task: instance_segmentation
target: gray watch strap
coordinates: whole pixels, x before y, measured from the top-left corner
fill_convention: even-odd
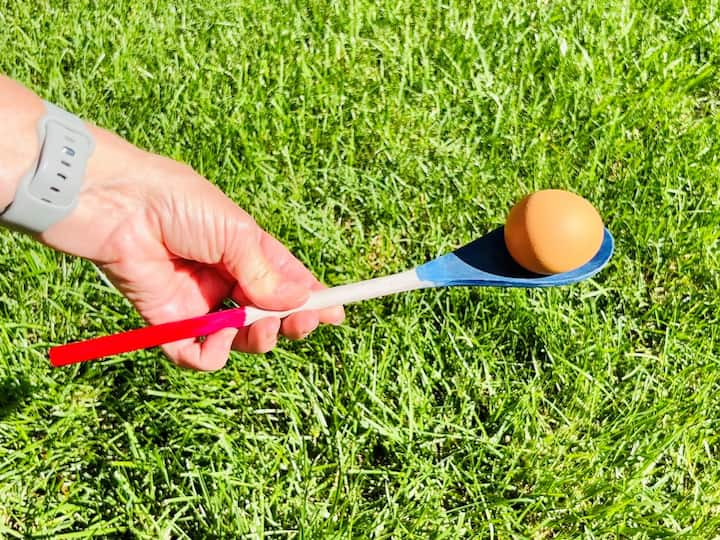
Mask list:
[[[45,102],[47,112],[38,125],[41,147],[40,154],[34,167],[20,181],[14,200],[0,215],[0,222],[12,227],[36,233],[41,233],[71,213],[77,204],[77,197],[83,184],[87,162],[94,149],[94,140],[80,119],[58,107]]]

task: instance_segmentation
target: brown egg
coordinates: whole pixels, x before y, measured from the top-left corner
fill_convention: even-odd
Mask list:
[[[516,262],[530,271],[541,274],[551,274],[569,271],[578,268],[590,260],[597,252],[602,244],[604,233],[604,225],[598,212],[587,200],[573,193],[562,190],[542,190],[527,196],[512,208],[508,216],[504,231],[505,242],[508,250]]]

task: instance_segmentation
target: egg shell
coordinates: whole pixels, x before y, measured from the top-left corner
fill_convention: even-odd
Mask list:
[[[539,191],[529,195],[516,204],[509,213],[504,232],[505,242],[508,250],[515,261],[526,269],[539,274],[552,274],[573,270],[588,262],[598,251],[602,243],[604,232],[604,225],[598,212],[588,201],[576,194],[562,190],[552,189]]]

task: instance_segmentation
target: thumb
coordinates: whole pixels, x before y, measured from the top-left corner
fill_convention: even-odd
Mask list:
[[[295,308],[306,301],[310,293],[309,287],[294,278],[287,270],[288,263],[295,258],[282,244],[254,223],[248,230],[240,231],[226,247],[224,264],[227,270],[237,282],[233,295],[235,300],[243,304],[249,304],[261,308],[280,311]]]

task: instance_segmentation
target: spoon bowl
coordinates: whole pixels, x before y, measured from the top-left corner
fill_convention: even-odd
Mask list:
[[[584,280],[596,274],[609,262],[614,250],[614,240],[610,232],[605,228],[602,244],[593,258],[579,268],[566,272],[548,275],[536,274],[520,266],[512,257],[506,247],[504,239],[504,228],[500,227],[452,252],[415,268],[420,280],[433,282],[438,286],[484,286],[528,288],[562,286]]]

